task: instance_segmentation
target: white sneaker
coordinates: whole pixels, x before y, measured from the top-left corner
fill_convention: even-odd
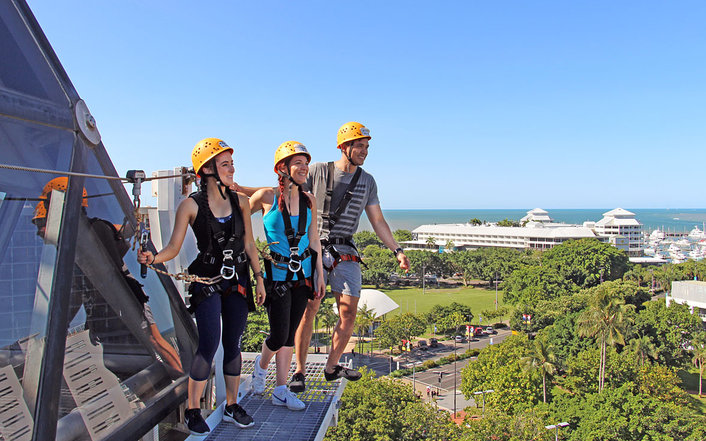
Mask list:
[[[303,410],[306,408],[306,404],[298,398],[296,394],[292,393],[287,387],[286,385],[282,385],[275,388],[272,393],[272,401],[273,405],[280,406],[285,406],[292,410]]]
[[[254,367],[254,372],[253,370],[251,385],[253,394],[263,394],[265,390],[265,383],[267,374],[267,370],[260,367],[261,356],[259,355],[255,358]]]

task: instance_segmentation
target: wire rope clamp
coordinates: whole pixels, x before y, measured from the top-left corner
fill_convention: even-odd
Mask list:
[[[236,274],[235,267],[233,261],[233,250],[223,250],[223,263],[220,272],[221,275],[224,279],[229,280],[233,278]],[[230,261],[230,265],[226,265],[226,261]]]

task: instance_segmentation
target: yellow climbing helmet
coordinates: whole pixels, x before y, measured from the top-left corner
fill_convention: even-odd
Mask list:
[[[39,197],[40,201],[35,208],[33,220],[41,218],[46,218],[47,214],[48,202],[51,192],[54,190],[65,192],[68,186],[68,177],[61,176],[48,181],[45,185]],[[83,194],[82,207],[88,207],[87,192],[85,188],[83,188]]]
[[[199,175],[201,169],[206,163],[219,154],[226,151],[233,153],[233,149],[226,144],[223,140],[216,138],[205,138],[197,143],[192,152],[192,163],[196,174]]]
[[[304,145],[296,141],[286,141],[280,145],[277,149],[275,153],[274,160],[274,169],[275,173],[278,173],[277,166],[280,162],[285,160],[290,157],[298,154],[302,154],[306,156],[308,161],[311,162],[311,157]]]
[[[348,122],[340,127],[338,132],[337,139],[337,144],[338,148],[341,148],[341,145],[349,141],[357,139],[365,138],[370,139],[370,130],[360,123],[356,122]]]

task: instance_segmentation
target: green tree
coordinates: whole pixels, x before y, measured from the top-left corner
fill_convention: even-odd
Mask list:
[[[459,332],[459,328],[465,323],[467,322],[468,318],[458,311],[455,311],[450,314],[442,316],[437,320],[437,324],[439,328],[444,330],[448,333],[448,330],[452,330],[454,335]]]
[[[579,319],[577,328],[580,336],[597,337],[600,349],[600,359],[598,381],[598,389],[599,393],[603,390],[605,375],[607,345],[625,344],[625,337],[630,325],[628,317],[629,312],[634,306],[625,304],[619,293],[609,287],[597,290],[589,308],[582,313]]]
[[[687,305],[672,302],[668,308],[663,299],[647,302],[644,309],[636,315],[634,328],[636,335],[648,336],[657,349],[657,360],[661,364],[675,368],[687,366],[691,358],[690,354],[684,349],[690,345],[694,335],[702,329],[702,322],[698,315],[693,315]]]
[[[431,248],[435,247],[436,245],[436,240],[433,236],[429,236],[426,240],[426,245]]]
[[[569,294],[575,291],[574,285],[563,276],[555,269],[543,266],[532,266],[521,268],[513,272],[504,283],[504,302],[514,305],[535,305],[542,300],[548,300]]]
[[[586,239],[570,240],[563,243],[546,251],[542,258],[542,264],[554,269],[564,277],[580,287],[585,288],[597,285],[604,281],[620,279],[629,268],[629,262],[627,254],[611,245],[591,238]]]
[[[467,222],[474,226],[479,226],[484,224],[485,222],[477,218],[472,218]]]
[[[377,288],[389,282],[390,274],[394,272],[397,267],[393,252],[375,245],[368,245],[363,251],[363,255],[365,264],[362,268],[362,275],[363,283],[368,284],[373,284]]]
[[[520,361],[524,368],[530,372],[539,371],[542,377],[543,402],[547,403],[547,395],[546,382],[547,376],[553,376],[557,369],[556,362],[556,356],[551,347],[546,344],[542,339],[536,339],[528,356],[523,357]]]
[[[413,240],[413,236],[411,232],[408,230],[402,229],[398,229],[393,232],[393,236],[396,242],[399,244],[406,241],[410,241]]]
[[[382,242],[375,233],[370,231],[365,230],[357,232],[353,235],[353,239],[356,245],[359,250],[363,250],[370,245],[376,245],[382,248],[383,244]]]
[[[366,369],[362,378],[358,381],[349,383],[344,390],[340,401],[341,405],[338,415],[338,424],[329,429],[324,440],[329,441],[383,441],[406,440],[410,441],[459,439],[459,429],[451,421],[448,412],[439,413],[430,405],[419,400],[409,386],[399,381],[386,378],[375,379],[372,373]]]
[[[375,313],[373,309],[364,304],[365,305],[359,305],[357,314],[355,320],[355,326],[358,332],[359,349],[359,353],[363,353],[362,340],[364,334],[369,331],[371,327],[374,322],[376,317]],[[372,349],[372,343],[371,346]]]
[[[267,314],[264,307],[257,307],[256,311],[248,313],[248,317],[245,330],[242,337],[241,344],[241,350],[249,352],[260,352],[262,348],[262,344],[266,337],[261,331],[265,332],[269,332],[269,322]]]
[[[521,224],[517,221],[506,218],[502,220],[498,222],[497,221],[497,226],[502,227],[519,227],[520,225]]]
[[[628,349],[635,354],[640,362],[641,367],[642,366],[651,359],[655,359],[657,356],[657,348],[647,336],[643,336],[639,337],[636,337],[630,340],[628,345]]]
[[[523,369],[520,360],[532,352],[532,345],[525,335],[507,337],[502,344],[488,346],[480,351],[476,360],[471,360],[462,372],[462,381],[461,390],[467,398],[472,396],[473,392],[491,389],[495,392],[486,395],[486,407],[499,410],[513,415],[532,407],[541,400],[541,378]]]
[[[692,360],[697,367],[699,372],[699,388],[698,392],[700,398],[702,395],[702,382],[704,371],[706,368],[705,364],[706,362],[706,335],[703,331],[696,334],[693,343],[693,353]]]

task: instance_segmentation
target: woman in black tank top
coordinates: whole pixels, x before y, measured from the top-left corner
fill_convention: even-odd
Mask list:
[[[189,224],[193,228],[200,253],[189,267],[189,273],[208,278],[223,275],[221,280],[211,285],[192,283],[190,287],[192,297],[190,310],[195,313],[199,337],[199,345],[190,369],[188,389],[188,404],[184,419],[193,435],[206,435],[209,431],[209,427],[200,415],[200,401],[207,381],[210,376],[211,365],[221,334],[221,318],[224,324],[222,333],[224,352],[223,370],[226,383],[226,405],[223,419],[242,427],[249,427],[254,424],[253,419],[236,403],[241,370],[240,340],[247,319],[250,275],[245,262],[249,262],[256,279],[256,300],[261,306],[265,298],[263,279],[252,233],[249,202],[246,196],[233,192],[228,188],[234,184],[233,149],[220,139],[206,138],[198,143],[193,150],[192,157],[195,172],[201,179],[200,191],[181,202],[177,210],[174,228],[169,242],[156,256],[148,251],[138,253],[138,262],[152,264],[165,262],[175,257],[181,248]],[[228,250],[234,258],[224,263]],[[226,218],[225,222],[219,222],[218,218]],[[227,272],[226,267],[232,267],[232,272]]]

